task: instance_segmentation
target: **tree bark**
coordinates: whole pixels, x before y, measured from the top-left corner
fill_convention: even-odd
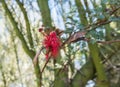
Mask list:
[[[80,20],[82,25],[86,26],[88,23],[85,10],[82,4],[81,0],[75,0],[76,5],[78,10]]]
[[[95,75],[93,74],[95,74],[95,70],[92,59],[90,57],[88,61],[84,66],[83,64],[83,66],[79,71],[78,70],[75,76],[72,81],[73,81],[72,84],[73,82],[73,87],[85,87],[88,81],[93,79]]]
[[[51,30],[52,26],[52,22],[51,18],[50,11],[48,3],[48,0],[37,0],[38,5],[41,13],[42,19],[42,20],[44,27],[49,28],[45,30],[52,31]],[[50,30],[48,30],[48,29],[49,29]],[[48,32],[48,33],[49,33],[50,32]]]
[[[34,48],[32,35],[30,27],[29,19],[28,18],[26,9],[22,6],[24,6],[23,3],[22,3],[18,0],[16,0],[16,1],[22,12],[25,20],[26,27],[27,33],[27,37],[31,48]]]
[[[1,2],[6,14],[8,17],[10,21],[13,26],[13,28],[16,34],[16,37],[17,35],[20,40],[21,40],[23,48],[27,55],[33,60],[34,56],[35,56],[35,52],[33,50],[29,49],[29,48],[25,39],[23,35],[20,31],[17,25],[17,23],[14,19],[12,15],[12,14],[8,8],[7,4],[6,4],[5,0],[1,0]],[[37,62],[35,66],[34,64],[35,74],[37,79],[36,83],[37,81],[37,86],[40,87],[41,87],[41,75],[40,68],[38,63]]]
[[[101,60],[99,56],[99,51],[97,45],[97,43],[91,44],[93,43],[89,43],[90,53],[95,67],[97,75],[97,82],[96,80],[97,84],[96,87],[109,87],[109,83],[108,82],[105,71],[103,67],[103,63],[102,65]]]

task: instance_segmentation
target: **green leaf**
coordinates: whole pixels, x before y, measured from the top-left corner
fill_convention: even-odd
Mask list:
[[[91,44],[95,44],[96,42],[96,40],[95,39],[91,39],[90,42]]]
[[[104,4],[108,3],[110,1],[108,0],[101,0],[101,3]]]
[[[108,20],[111,21],[115,21],[120,22],[120,17],[112,17]]]
[[[103,8],[101,7],[96,7],[95,10],[97,14],[101,13],[103,10]]]
[[[102,15],[100,15],[96,18],[101,19],[105,19],[105,16],[101,14]]]
[[[71,28],[67,28],[65,32],[64,30],[65,33],[69,33],[73,32],[73,29]]]

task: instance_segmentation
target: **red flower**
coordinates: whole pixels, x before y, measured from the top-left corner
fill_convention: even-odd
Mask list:
[[[51,56],[55,58],[57,57],[59,51],[60,45],[60,41],[58,37],[57,36],[55,31],[51,31],[53,32],[50,32],[50,34],[46,36],[45,37],[44,42],[43,43],[45,47],[47,52],[46,53],[46,59],[47,59]]]

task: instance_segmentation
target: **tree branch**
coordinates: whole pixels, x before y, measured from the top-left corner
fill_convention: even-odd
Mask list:
[[[67,39],[62,45],[63,46],[66,44],[71,44],[69,43],[73,42],[73,40],[71,42],[71,38],[72,39],[74,38],[74,42],[75,40],[76,42],[78,38],[79,39],[81,37],[81,33],[83,32],[84,34],[82,34],[83,36],[84,35],[90,31],[99,27],[103,25],[105,25],[110,23],[113,22],[108,19],[103,19],[105,20],[98,21],[94,23],[88,25],[81,30],[85,30],[83,31],[85,32],[82,31],[82,32],[80,31],[76,32]],[[110,15],[110,16],[114,14],[116,11],[120,9],[120,7],[119,7],[115,9],[109,13]],[[75,38],[75,36],[77,36],[76,40]],[[80,37],[78,35],[79,33]]]
[[[78,70],[74,78],[72,79],[73,87],[85,87],[87,82],[92,79],[93,79],[95,72],[95,70],[92,59],[90,57],[87,63],[86,61],[86,64],[84,65],[83,66],[79,71]]]
[[[18,3],[18,4],[23,14],[25,21],[26,25],[27,35],[28,40],[31,47],[32,49],[33,47],[33,40],[31,32],[29,20],[27,14],[26,9],[24,8],[22,3],[18,0],[15,1]]]
[[[89,45],[90,52],[93,62],[94,63],[97,75],[97,84],[98,82],[97,86],[100,87],[109,87],[108,81],[106,76],[105,71],[103,67],[103,64],[101,64],[101,60],[99,56],[99,50],[97,46],[97,43],[91,44],[90,42]]]
[[[48,28],[51,28],[52,26],[51,22],[52,24],[52,22],[50,14],[50,10],[48,4],[48,0],[37,0],[39,8],[40,8],[41,15],[42,17],[43,25]],[[49,29],[48,31],[50,31]]]
[[[8,17],[10,21],[13,26],[14,31],[15,29],[16,34],[19,38],[21,40],[24,51],[32,58],[34,58],[35,52],[29,49],[29,48],[25,39],[23,35],[20,31],[17,25],[17,23],[14,19],[12,15],[12,14],[8,8],[8,7],[4,0],[1,0],[2,5],[6,13],[6,14]]]

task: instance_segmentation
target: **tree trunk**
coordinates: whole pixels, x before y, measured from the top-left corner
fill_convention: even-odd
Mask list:
[[[98,87],[103,87],[101,86],[105,87],[108,87],[108,83],[106,82],[106,76],[104,71],[103,68],[102,64],[99,63],[101,62],[99,57],[98,54],[98,50],[96,45],[88,44],[89,45],[90,53],[91,56],[93,61],[94,65],[95,68],[97,73],[98,81],[101,81],[98,85]],[[78,8],[78,11],[81,23],[82,24],[86,26],[87,26],[88,23],[85,10],[80,0],[75,0],[77,8]],[[104,82],[102,83],[101,79],[102,81],[103,79],[105,81],[105,85],[104,83],[103,85]],[[92,73],[93,75],[92,76],[96,73]],[[83,79],[79,79],[80,81]],[[93,68],[92,66],[91,69]],[[94,51],[93,49],[94,47]],[[97,54],[94,54],[95,53]]]

